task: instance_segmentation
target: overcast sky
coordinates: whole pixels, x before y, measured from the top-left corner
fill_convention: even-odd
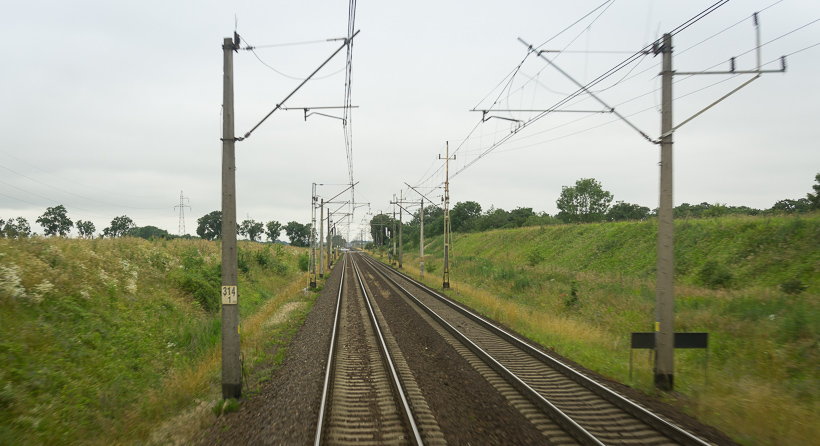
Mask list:
[[[342,44],[325,39],[344,37],[348,26],[348,1],[197,2],[165,1],[136,2],[76,1],[11,2],[3,6],[0,84],[0,218],[25,216],[39,234],[43,231],[34,221],[49,206],[64,204],[71,219],[92,220],[100,232],[115,216],[128,215],[140,226],[153,225],[177,233],[180,190],[190,199],[185,214],[186,232],[195,234],[197,218],[220,207],[221,165],[222,39],[237,30],[245,42],[261,48],[234,54],[236,135],[246,133]],[[353,240],[368,212],[387,211],[393,194],[407,193],[405,182],[423,187],[430,198],[440,198],[446,141],[457,158],[451,165],[451,203],[470,200],[508,210],[524,206],[554,214],[561,189],[582,178],[595,178],[619,200],[655,208],[658,202],[659,148],[612,114],[555,113],[533,122],[495,150],[478,159],[493,143],[536,113],[499,112],[480,126],[482,114],[470,109],[548,109],[577,89],[570,80],[526,49],[519,38],[544,50],[565,50],[545,55],[572,78],[585,84],[716,2],[708,1],[440,1],[358,1],[352,64],[352,152],[357,204],[370,203],[355,210]],[[820,42],[820,2],[813,0],[734,0],[673,36],[676,71],[729,70],[729,58],[736,56],[737,70],[755,68],[753,12],[759,11],[762,44],[792,32],[762,47],[764,69],[780,69],[779,57],[787,54],[788,73],[768,73],[675,132],[675,204],[708,202],[767,209],[780,199],[805,197],[820,169],[818,102],[820,98],[820,45],[792,54]],[[315,115],[305,120],[302,110],[277,111],[246,140],[237,143],[237,212],[240,219],[310,222],[311,182],[326,200],[345,188],[349,178],[341,120]],[[653,139],[660,134],[660,58],[649,53],[592,88],[600,98]],[[674,120],[676,125],[746,81],[752,76],[675,76]],[[286,103],[286,107],[338,106],[344,104],[344,50]],[[584,94],[563,109],[598,111],[604,106]],[[320,43],[267,47],[262,46],[316,41]],[[326,114],[341,116],[341,110],[325,110]]]

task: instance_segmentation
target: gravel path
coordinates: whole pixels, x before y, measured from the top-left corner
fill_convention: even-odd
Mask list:
[[[341,267],[334,266],[326,285],[320,293],[303,325],[292,339],[285,358],[279,368],[273,372],[271,379],[262,386],[260,394],[241,403],[238,411],[221,417],[199,437],[198,443],[204,445],[296,445],[313,444],[323,381],[323,369],[327,358],[333,317],[341,272]]]

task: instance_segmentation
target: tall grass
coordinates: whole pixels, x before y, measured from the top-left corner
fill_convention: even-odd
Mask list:
[[[146,435],[153,422],[169,412],[186,406],[213,381],[218,370],[201,365],[218,360],[221,323],[218,310],[220,243],[197,240],[148,241],[140,239],[79,240],[37,237],[28,239],[0,239],[0,386],[0,444],[60,444],[117,442]],[[239,254],[247,259],[246,270],[240,274],[240,318],[249,322],[282,289],[302,276],[296,265],[297,250],[242,243]]]
[[[676,221],[676,244],[675,331],[705,331],[710,333],[708,376],[704,351],[676,350],[676,394],[658,395],[748,445],[791,444],[814,444],[820,433],[820,224],[820,214],[800,217],[735,217]],[[604,375],[656,395],[646,351],[636,351],[634,380],[629,382],[629,332],[652,330],[655,306],[656,222],[638,222],[555,226],[455,235],[451,273],[451,296],[508,325],[536,341]],[[425,266],[441,264],[441,238],[427,244]],[[406,271],[418,276],[418,260],[411,252],[404,261]],[[428,284],[441,287],[440,267],[435,275],[425,274]]]

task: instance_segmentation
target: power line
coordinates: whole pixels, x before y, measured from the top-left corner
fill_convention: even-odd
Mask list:
[[[49,187],[56,190],[76,197],[106,205],[111,206],[119,207],[129,209],[148,210],[152,210],[165,209],[160,207],[156,208],[147,208],[127,206],[120,205],[109,203],[102,201],[90,198],[64,190],[59,188],[40,181],[18,172],[8,168],[4,166],[0,166],[1,168],[25,178],[36,183]]]
[[[6,152],[0,150],[1,153],[22,163],[28,166],[50,175],[61,180],[70,182],[80,186],[113,195],[117,195],[135,198],[154,198],[163,197],[166,195],[141,195],[123,194],[86,185],[67,178],[62,177],[23,160]]]

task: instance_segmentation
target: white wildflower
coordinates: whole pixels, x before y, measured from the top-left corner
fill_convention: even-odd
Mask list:
[[[34,287],[29,297],[32,301],[37,303],[42,302],[43,298],[48,294],[49,294],[54,287],[54,285],[45,279],[44,281]]]
[[[0,294],[6,294],[13,298],[17,298],[26,297],[25,288],[22,286],[20,274],[20,267],[16,265],[12,264],[9,266],[0,266]]]

